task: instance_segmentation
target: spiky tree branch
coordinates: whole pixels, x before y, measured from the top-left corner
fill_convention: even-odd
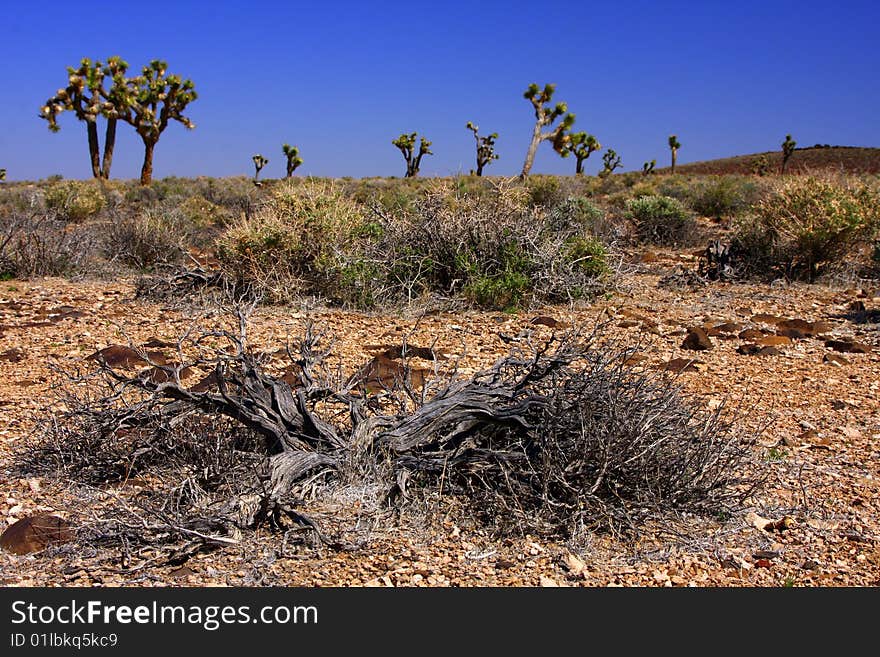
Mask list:
[[[42,106],[39,116],[48,122],[50,131],[59,132],[58,116],[66,111],[72,111],[78,120],[86,122],[90,162],[93,177],[100,179],[109,179],[115,143],[116,127],[120,112],[125,110],[125,103],[115,88],[124,77],[128,64],[117,56],[108,59],[106,65],[99,61],[92,62],[89,58],[83,58],[78,68],[68,67],[68,86],[60,90]],[[106,120],[106,126],[103,161],[101,157],[97,126],[97,118],[102,115]],[[103,84],[108,76],[114,82],[109,92]]]
[[[592,153],[601,149],[601,145],[594,136],[585,132],[578,132],[570,135],[569,141],[566,145],[567,150],[576,157],[576,175],[581,175],[583,172],[583,163]]]
[[[125,111],[120,113],[119,118],[132,125],[140,136],[144,144],[145,150],[140,181],[142,185],[150,185],[152,178],[154,148],[162,133],[172,120],[180,122],[188,129],[193,129],[196,125],[183,113],[187,106],[198,97],[191,80],[167,74],[167,63],[160,60],[154,60],[142,68],[142,75],[131,78],[114,85],[114,90],[125,107]]]
[[[677,158],[677,152],[681,145],[677,139],[677,135],[670,135],[668,142],[671,153],[671,173],[674,175]]]
[[[403,133],[391,143],[400,150],[404,157],[407,165],[405,177],[413,177],[417,176],[419,172],[421,159],[425,155],[434,155],[430,148],[432,142],[423,137],[420,138],[419,148],[417,152],[415,150],[415,145],[418,133],[414,132],[409,134]]]
[[[796,146],[796,141],[793,140],[791,134],[787,134],[785,140],[782,144],[783,158],[781,169],[781,175],[784,175],[787,163],[793,154]]]
[[[303,163],[303,159],[299,155],[299,151],[298,147],[284,143],[282,149],[286,159],[286,177],[291,178],[295,170]]]
[[[614,150],[609,148],[603,156],[603,170],[598,174],[602,177],[608,176],[616,169],[622,167],[621,158]]]
[[[483,168],[494,160],[498,159],[500,156],[494,152],[495,141],[498,137],[498,133],[493,133],[488,136],[480,137],[478,133],[479,127],[468,121],[465,127],[473,132],[476,142],[476,159],[477,167],[474,173],[478,176],[482,176]]]
[[[554,150],[562,157],[566,157],[569,153],[566,146],[570,138],[567,132],[575,121],[575,115],[568,112],[567,103],[559,102],[551,108],[550,103],[555,90],[555,84],[546,84],[542,91],[537,84],[531,83],[522,96],[530,101],[534,108],[536,121],[520,178],[526,178],[533,165],[538,146],[543,141],[550,141],[553,145]],[[552,130],[542,131],[543,127],[548,127],[561,117],[561,122]]]
[[[260,154],[255,154],[252,158],[255,168],[255,172],[254,181],[257,182],[260,171],[268,164],[269,160]]]

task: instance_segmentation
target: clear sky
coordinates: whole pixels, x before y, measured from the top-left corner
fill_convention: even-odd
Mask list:
[[[50,134],[37,109],[66,82],[65,67],[87,56],[97,60],[120,54],[135,70],[155,57],[168,61],[170,71],[192,79],[200,96],[188,109],[196,130],[172,123],[155,148],[155,177],[253,174],[251,155],[261,153],[271,160],[260,176],[277,178],[285,174],[281,143],[298,144],[305,162],[296,174],[352,177],[403,175],[404,160],[391,141],[401,133],[417,131],[432,140],[435,155],[423,159],[421,175],[451,175],[474,168],[474,140],[464,123],[474,121],[484,133],[498,132],[498,159],[485,173],[515,176],[521,167],[535,116],[522,94],[530,82],[557,84],[557,95],[577,115],[575,130],[586,130],[620,154],[626,170],[640,169],[643,162],[656,158],[659,166],[669,164],[668,135],[679,135],[679,163],[776,149],[789,131],[801,147],[818,143],[880,147],[880,3],[864,1],[704,1],[432,2],[198,1],[93,3],[4,0],[0,30],[0,77],[4,94],[0,109],[0,162],[11,180],[89,177],[85,127],[70,112],[62,116],[60,133]],[[112,177],[133,178],[139,174],[143,146],[129,127],[121,125]],[[541,145],[533,173],[573,174],[574,160],[561,160],[547,143]],[[600,169],[601,152],[586,162],[588,174]]]

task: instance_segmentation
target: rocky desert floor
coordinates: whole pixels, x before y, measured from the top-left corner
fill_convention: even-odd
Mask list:
[[[753,458],[766,474],[766,484],[742,511],[724,519],[677,517],[647,528],[636,538],[597,533],[573,542],[552,542],[534,536],[492,537],[485,528],[438,509],[422,518],[412,513],[373,529],[367,542],[356,550],[288,550],[282,536],[266,531],[246,535],[235,545],[175,557],[160,551],[123,559],[118,550],[73,542],[22,555],[0,550],[0,584],[7,586],[622,586],[820,586],[880,586],[880,290],[854,286],[704,282],[693,276],[697,264],[692,253],[646,252],[610,295],[576,310],[558,305],[515,314],[492,312],[376,315],[322,309],[258,308],[252,319],[250,341],[274,349],[312,318],[337,338],[334,355],[343,370],[356,371],[381,344],[433,344],[459,356],[462,373],[484,367],[508,352],[510,337],[605,321],[617,339],[642,345],[644,358],[633,366],[679,370],[677,381],[694,403],[713,410],[723,403],[745,409],[740,418],[743,434],[757,434]],[[175,341],[192,323],[194,315],[183,306],[135,299],[133,282],[48,280],[0,282],[0,530],[34,513],[53,513],[75,524],[90,514],[96,499],[71,482],[20,470],[15,460],[53,410],[50,390],[59,369],[72,370],[91,354],[111,344],[143,344],[155,339]],[[115,487],[101,503],[111,503],[131,482]]]

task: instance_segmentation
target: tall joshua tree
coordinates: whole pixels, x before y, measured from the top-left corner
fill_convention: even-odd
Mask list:
[[[120,91],[125,87],[125,74],[129,65],[119,57],[115,56],[108,59],[106,64],[86,58],[82,59],[78,68],[68,67],[68,86],[61,89],[42,106],[39,117],[48,121],[50,131],[59,132],[58,116],[66,111],[72,111],[77,119],[86,123],[91,170],[94,178],[109,179],[115,143],[117,122],[126,107],[125,93]],[[101,156],[97,122],[99,116],[106,119],[103,160]],[[109,76],[113,84],[109,90],[105,88],[105,80]]]
[[[520,178],[525,178],[529,173],[533,165],[538,146],[543,141],[551,141],[556,152],[564,157],[568,155],[566,148],[569,138],[567,132],[575,121],[575,114],[568,113],[567,104],[563,102],[559,102],[551,108],[550,103],[555,90],[555,84],[546,84],[543,90],[536,84],[532,82],[522,96],[532,103],[536,119]],[[550,126],[562,116],[561,122],[552,130],[544,131],[542,129]]]
[[[487,136],[480,137],[478,133],[479,128],[469,121],[465,127],[473,132],[476,142],[476,159],[477,167],[474,173],[478,176],[482,176],[483,168],[494,160],[499,159],[500,156],[494,152],[495,141],[498,137],[498,133],[493,133]]]
[[[603,156],[603,168],[599,175],[603,177],[610,175],[616,169],[622,167],[621,158],[614,150],[609,148]]]
[[[183,80],[179,75],[167,75],[167,63],[160,60],[154,60],[142,68],[142,75],[126,80],[125,86],[116,91],[123,100],[125,111],[120,113],[119,118],[131,124],[142,139],[145,149],[140,181],[141,185],[149,185],[152,179],[154,147],[172,119],[179,122],[189,129],[193,129],[196,125],[183,114],[187,106],[198,97],[193,83],[190,79]]]
[[[601,145],[594,136],[585,132],[578,132],[570,135],[570,139],[566,145],[566,149],[576,158],[576,175],[581,175],[583,172],[583,163],[594,152],[601,149]]]
[[[781,174],[784,175],[787,163],[793,154],[796,146],[796,141],[793,140],[791,134],[787,134],[784,142],[782,143],[783,157],[781,169]]]
[[[295,146],[291,146],[285,143],[282,148],[284,154],[286,158],[286,177],[291,178],[294,172],[299,166],[303,164],[303,159],[299,155],[299,149]]]
[[[260,171],[268,164],[269,160],[260,154],[255,154],[252,158],[255,167],[255,171],[254,182],[257,182]]]
[[[677,139],[677,135],[670,135],[668,142],[669,147],[671,152],[671,173],[674,174],[675,173],[675,169],[677,157],[677,152],[681,145]]]
[[[414,151],[418,133],[414,132],[409,134],[403,133],[391,143],[402,152],[406,162],[406,172],[405,177],[417,177],[420,167],[421,160],[424,155],[432,155],[433,153],[430,148],[432,142],[422,137],[420,139],[418,152]]]

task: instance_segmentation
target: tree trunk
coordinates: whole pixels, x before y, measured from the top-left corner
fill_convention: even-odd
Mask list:
[[[147,186],[151,184],[153,168],[153,153],[156,142],[144,140],[145,150],[144,159],[141,172],[140,185]]]
[[[477,176],[482,176],[483,166],[483,164],[478,158],[477,163],[477,168],[475,174]]]
[[[674,174],[675,172],[676,158],[677,154],[676,149],[672,149],[671,154],[672,154],[671,159],[671,173]]]
[[[577,160],[576,167],[576,175],[582,175],[583,173],[583,163],[585,158],[578,157],[576,156]]]
[[[291,178],[293,174],[294,169],[291,161],[288,161],[286,169],[286,176],[287,178]]]
[[[519,178],[523,179],[527,177],[532,167],[536,153],[542,137],[541,134],[541,125],[537,122],[534,128],[531,142],[529,146],[521,174]]]
[[[117,119],[109,118],[107,121],[103,159],[101,171],[101,177],[109,180],[115,143]]]
[[[95,121],[87,121],[87,130],[90,159],[92,173],[94,178],[101,178],[100,158],[99,143],[98,138],[97,125]]]

